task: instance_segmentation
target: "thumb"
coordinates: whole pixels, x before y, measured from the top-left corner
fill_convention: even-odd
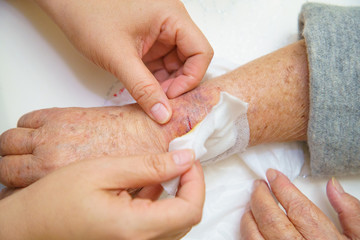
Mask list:
[[[137,53],[130,50],[130,52],[120,56],[120,60],[116,61],[116,66],[113,66],[113,71],[118,79],[123,83],[125,87],[136,101],[149,116],[158,123],[163,124],[169,121],[172,114],[172,110],[168,99],[162,88],[157,80],[145,65]],[[126,56],[125,60],[123,56]]]
[[[351,239],[360,239],[360,201],[351,195],[345,192],[339,182],[333,177],[332,179],[328,181],[327,188],[327,195],[331,204],[335,210],[338,214],[339,219],[345,235]]]
[[[120,158],[111,158],[98,160],[93,168],[97,172],[103,174],[97,174],[95,181],[101,184],[101,187],[110,189],[129,188],[137,188],[161,183],[174,178],[184,173],[191,168],[195,160],[195,153],[191,150],[180,150],[171,152],[159,154],[152,154]]]

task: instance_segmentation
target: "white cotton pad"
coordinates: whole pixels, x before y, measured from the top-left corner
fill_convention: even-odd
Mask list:
[[[247,112],[248,104],[233,96],[225,92],[221,92],[219,102],[215,105],[207,116],[188,133],[171,141],[169,145],[169,151],[184,149],[193,149],[196,157],[203,165],[206,164],[218,161],[230,155],[244,151],[249,141],[249,127],[247,119]],[[177,178],[162,184],[162,185],[166,192],[172,195],[176,194],[177,189],[179,182],[179,178]]]

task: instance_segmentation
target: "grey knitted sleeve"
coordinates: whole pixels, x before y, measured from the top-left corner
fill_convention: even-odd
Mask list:
[[[360,173],[360,7],[342,7],[311,3],[303,5],[299,20],[299,28],[301,36],[305,38],[309,63],[310,81],[310,111],[308,129],[308,141],[311,163],[311,170],[313,175],[344,175]]]

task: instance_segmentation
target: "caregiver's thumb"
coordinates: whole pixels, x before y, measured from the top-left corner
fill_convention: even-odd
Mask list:
[[[327,188],[327,194],[330,202],[333,207],[337,213],[340,221],[340,223],[343,229],[343,234],[347,236],[348,238],[353,239],[360,239],[360,201],[351,195],[345,192],[343,188],[337,180],[333,177],[332,179],[328,181]]]
[[[189,149],[184,149],[165,153],[155,154],[150,154],[118,158],[116,157],[107,158],[107,164],[102,164],[100,162],[94,166],[94,171],[101,172],[104,174],[98,174],[96,181],[103,182],[105,188],[137,188],[161,183],[179,176],[185,173],[194,165],[195,159],[194,151]]]
[[[132,96],[147,114],[155,121],[161,124],[163,124],[169,121],[172,114],[172,110],[168,98],[157,80],[144,64],[136,51],[130,51],[126,54],[126,58],[122,58],[117,65],[113,67],[115,74]],[[121,55],[125,57],[125,54]]]

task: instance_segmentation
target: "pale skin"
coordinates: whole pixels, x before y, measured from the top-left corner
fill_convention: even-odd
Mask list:
[[[248,116],[250,131],[250,146],[268,142],[280,142],[300,140],[306,140],[306,135],[309,107],[307,55],[304,41],[299,41],[275,52],[253,61],[227,74],[203,83],[196,89],[170,101],[173,109],[173,116],[171,121],[164,125],[158,125],[150,119],[135,105],[122,108],[99,108],[83,109],[79,108],[42,110],[27,114],[18,121],[19,128],[3,133],[0,139],[0,152],[3,157],[0,163],[0,171],[1,181],[10,186],[25,186],[59,167],[70,163],[88,158],[117,155],[127,156],[136,153],[156,153],[166,151],[169,143],[173,138],[183,135],[204,118],[211,109],[218,101],[220,92],[225,91],[249,103]],[[347,213],[360,212],[360,204],[353,204]],[[299,206],[306,208],[308,201],[299,202]],[[253,230],[243,227],[245,233]],[[263,229],[262,225],[256,225],[258,229]],[[289,195],[295,189],[289,188]],[[283,229],[284,234],[290,229]],[[269,211],[277,211],[274,207]]]
[[[86,160],[71,164],[50,174],[28,187],[16,192],[0,201],[0,238],[5,240],[30,239],[120,239],[125,240],[138,239],[142,240],[151,239],[178,239],[185,235],[191,228],[201,220],[202,210],[205,196],[203,175],[200,163],[195,161],[194,154],[192,150],[183,150],[170,153],[125,157],[106,157],[90,160]],[[175,198],[155,201],[162,192],[141,190],[133,199],[126,190],[143,186],[149,186],[169,180],[181,174],[180,187]]]
[[[177,0],[157,0],[150,3],[146,0],[110,0],[105,2],[96,0],[34,0],[58,25],[68,38],[80,52],[96,64],[115,75],[125,86],[143,109],[151,118],[161,124],[168,122],[172,114],[172,110],[168,98],[174,98],[194,88],[200,83],[213,56],[213,51],[208,41],[192,20],[181,2]]]

